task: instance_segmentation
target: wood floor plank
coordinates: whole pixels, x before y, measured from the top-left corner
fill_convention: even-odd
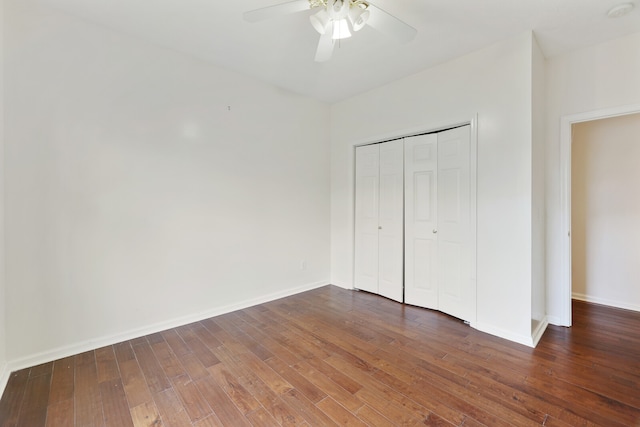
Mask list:
[[[356,394],[358,398],[381,412],[392,421],[398,423],[410,423],[417,419],[421,419],[433,412],[440,414],[454,424],[461,424],[466,417],[463,413],[450,408],[445,404],[422,394],[417,394],[417,401],[413,401],[403,394],[390,388],[371,377],[370,372],[366,371],[344,359],[338,356],[332,356],[326,360],[331,365],[356,379],[364,385]]]
[[[130,359],[119,364],[119,369],[123,385],[128,401],[130,407],[134,407],[146,403],[151,402],[153,398],[148,386],[144,375],[136,359]]]
[[[265,360],[276,355],[287,363],[291,364],[297,362],[300,358],[285,347],[276,340],[276,336],[277,332],[267,329],[260,331],[246,326],[244,328],[247,332],[239,342],[262,360]]]
[[[197,324],[193,325],[188,325],[177,330],[185,343],[206,369],[207,368],[220,362],[217,358],[203,342],[199,338],[193,329],[197,329],[202,326]]]
[[[75,356],[75,381],[74,385],[75,395],[74,401],[75,405],[74,409],[77,426],[88,426],[99,427],[104,426],[103,409],[103,403],[101,399],[97,374],[97,370],[94,351],[91,351]]]
[[[284,379],[308,399],[313,403],[317,403],[328,395],[314,384],[308,380],[294,369],[275,356],[265,361],[265,363],[273,369],[278,375]]]
[[[74,396],[75,365],[73,357],[68,357],[66,358],[55,361],[53,367],[53,373],[51,385],[51,391],[49,397],[49,406],[59,402],[71,400]]]
[[[417,389],[428,389],[433,398],[443,403],[446,402],[447,406],[459,411],[472,418],[486,425],[507,427],[515,425],[524,426],[534,426],[539,424],[517,413],[505,410],[501,407],[490,400],[485,398],[481,395],[474,394],[467,389],[453,384],[449,382],[435,380],[433,377],[428,379],[420,379],[414,383],[415,389],[408,389],[404,388],[406,394],[415,399],[420,398],[414,390]]]
[[[14,426],[17,422],[20,410],[24,402],[24,394],[29,376],[30,368],[27,368],[11,373],[0,403],[0,426]]]
[[[280,395],[275,392],[270,388],[259,378],[251,372],[246,372],[244,376],[238,378],[238,380],[243,387],[249,391],[256,400],[260,402],[267,412],[283,426],[294,426],[301,425],[305,423],[304,419],[292,408],[283,401]]]
[[[47,407],[34,409],[30,408],[21,412],[15,427],[28,427],[41,426],[46,424]]]
[[[263,408],[261,407],[245,415],[253,427],[268,427],[277,426],[278,422]]]
[[[32,367],[30,371],[30,376],[31,378],[42,375],[48,375],[52,374],[53,368],[53,362],[49,362]]]
[[[330,417],[338,426],[350,426],[367,427],[367,424],[365,423],[330,397],[326,397],[321,402],[317,403],[317,407]]]
[[[121,380],[119,378],[113,380],[105,381],[99,384],[104,414],[104,421],[105,427],[133,427],[132,417]]]
[[[315,405],[303,395],[295,389],[290,389],[282,395],[282,400],[297,412],[312,426],[337,426],[338,424],[331,419],[328,415]]]
[[[17,426],[23,426],[27,427],[34,426],[40,426],[44,425],[46,421],[47,409],[49,399],[52,364],[44,369],[40,368],[36,370],[32,370],[28,379],[23,397],[24,401],[20,410]],[[36,376],[33,375],[35,371]]]
[[[295,426],[368,425],[373,426],[414,425],[481,427],[526,426],[640,427],[640,313],[573,301],[573,327],[549,327],[535,349],[486,335],[442,313],[399,304],[375,295],[328,286],[273,301],[12,373],[0,403],[0,427],[143,426],[147,427],[268,426]]]
[[[193,330],[195,334],[202,342],[202,343],[206,345],[208,349],[212,351],[216,348],[222,345],[222,343],[204,326],[204,322],[200,322],[195,324]]]
[[[294,387],[270,367],[252,353],[245,353],[238,355],[238,358],[246,370],[252,372],[260,378],[270,388],[275,392],[279,394],[283,394],[295,388]]]
[[[232,334],[227,331],[224,327],[220,327],[216,332],[211,332],[214,337],[223,345],[228,349],[234,353],[240,354],[249,352],[248,348]],[[224,320],[224,316],[216,318],[214,323],[224,325],[228,325],[228,322]]]
[[[203,419],[198,421],[193,424],[194,427],[224,427],[224,425],[214,414],[211,415]]]
[[[174,353],[169,345],[166,341],[162,340],[151,345],[154,354],[165,374],[170,380],[187,373],[183,365]]]
[[[126,341],[121,343],[116,344],[113,346],[116,357],[118,363],[121,363],[125,361],[135,359],[135,355],[132,347],[130,341]]]
[[[160,366],[149,344],[145,341],[133,346],[132,346],[137,360],[144,375],[148,386],[152,393],[157,393],[171,387],[171,383]]]
[[[75,422],[74,403],[74,398],[56,402],[48,406],[46,421],[46,427],[50,427],[73,426]]]
[[[130,340],[130,344],[133,346],[141,344],[148,344],[147,336],[141,336],[143,337],[138,337]]]
[[[95,350],[97,368],[98,382],[100,383],[111,380],[118,379],[120,376],[116,359],[115,353],[112,346],[109,346],[101,348]]]
[[[363,402],[351,393],[343,388],[328,377],[316,370],[310,365],[305,362],[299,362],[291,367],[311,383],[321,390],[327,395],[340,402],[345,407],[351,411],[354,412],[363,405]]]
[[[325,377],[329,379],[353,395],[364,386],[329,364],[324,360],[312,358],[304,361],[301,366],[307,364],[314,369],[319,372]]]
[[[250,423],[246,420],[244,416],[225,392],[215,381],[211,376],[207,376],[196,381],[196,385],[213,411],[213,412],[222,423],[223,425],[244,426],[250,426]]]
[[[173,330],[169,330],[161,332],[161,335],[167,343],[171,348],[174,354],[179,357],[192,352],[184,342],[176,330],[172,329]]]
[[[231,373],[223,364],[216,364],[208,369],[211,376],[216,382],[225,392],[234,403],[239,410],[245,415],[261,408],[260,404],[239,382],[236,376]]]
[[[153,346],[155,344],[160,342],[164,342],[164,338],[162,337],[161,333],[154,333],[146,336],[148,344]]]
[[[238,340],[249,350],[258,356],[260,359],[265,360],[275,355],[267,349],[263,344],[261,339],[259,337],[264,335],[252,324],[247,322],[244,318],[239,315],[244,313],[242,311],[232,314],[235,316],[231,318],[234,325],[238,328],[236,332]]]
[[[203,397],[195,383],[187,376],[182,376],[173,380],[173,385],[175,390],[192,422],[195,422],[204,418],[212,414],[211,408],[204,397]]]
[[[162,421],[159,412],[157,408],[153,402],[146,402],[142,404],[131,408],[131,415],[134,427],[160,427],[165,425]],[[168,424],[167,427],[171,427]]]
[[[154,396],[154,401],[163,422],[166,427],[191,427],[192,423],[183,405],[172,388],[156,394]]]
[[[563,401],[565,406],[570,406],[572,411],[585,414],[586,418],[600,424],[607,424],[612,427],[632,425],[640,420],[640,410],[629,406],[619,402],[615,402],[605,397],[569,384],[554,381],[550,378],[530,378],[526,381],[538,390],[544,390],[544,392],[558,400]]]
[[[180,362],[183,367],[186,374],[193,380],[195,380],[203,377],[209,375],[207,370],[195,353],[189,353],[184,355],[180,358]]]
[[[383,427],[392,427],[396,425],[379,412],[375,410],[368,405],[364,405],[360,408],[359,408],[356,414],[361,421],[370,426]]]

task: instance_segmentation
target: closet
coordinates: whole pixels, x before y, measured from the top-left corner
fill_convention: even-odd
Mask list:
[[[439,310],[459,318],[470,321],[475,318],[475,283],[472,278],[474,236],[472,204],[473,198],[471,168],[470,125],[454,129],[356,148],[355,240],[355,287],[413,305]]]

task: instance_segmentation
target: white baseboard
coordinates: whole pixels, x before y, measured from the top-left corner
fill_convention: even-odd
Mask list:
[[[563,319],[558,316],[551,316],[549,315],[547,316],[548,324],[558,326],[568,327],[568,325],[566,325],[564,319]]]
[[[546,329],[549,324],[548,317],[544,316],[534,331],[532,331],[532,339],[533,347],[536,347],[538,343],[543,335]]]
[[[531,347],[535,347],[534,341],[532,336],[516,334],[512,332],[479,322],[471,323],[472,327],[480,331],[511,341]]]
[[[0,363],[0,398],[1,398],[9,379],[11,373],[9,369],[8,363],[4,361],[3,361],[1,362]]]
[[[342,288],[348,290],[353,290],[354,288],[352,283],[348,283],[340,281],[332,281],[331,284]]]
[[[592,296],[580,293],[572,292],[572,298],[578,300],[603,305],[640,312],[640,304],[631,304],[627,302],[614,300]]]
[[[224,314],[256,305],[268,302],[324,286],[329,284],[328,280],[300,286],[224,306],[216,307],[206,311],[165,321],[139,328],[108,336],[99,337],[74,344],[60,347],[11,361],[5,364],[5,372],[0,379],[8,379],[11,372],[49,362],[73,355],[144,336]],[[4,389],[6,382],[5,381],[0,389],[1,393]]]

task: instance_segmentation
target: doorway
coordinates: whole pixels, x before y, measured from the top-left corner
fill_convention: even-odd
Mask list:
[[[579,300],[620,308],[640,311],[640,267],[637,261],[640,250],[640,200],[637,196],[637,185],[640,181],[640,170],[637,163],[640,158],[640,114],[631,114],[616,117],[573,124],[572,168],[572,298]]]
[[[573,262],[572,255],[572,197],[572,157],[573,125],[591,121],[640,113],[640,105],[632,105],[566,116],[561,119],[560,163],[561,171],[561,231],[563,235],[561,241],[561,282],[559,288],[552,291],[557,292],[562,302],[562,312],[560,313],[559,324],[563,326],[572,326],[572,315],[571,310],[573,274],[572,269]]]

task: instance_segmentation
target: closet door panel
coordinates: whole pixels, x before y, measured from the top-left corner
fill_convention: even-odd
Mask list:
[[[437,197],[438,167],[437,163],[438,149],[436,134],[412,137],[405,140],[405,302],[415,305],[434,309],[438,308],[437,234],[433,232],[437,227],[438,218]]]
[[[379,144],[380,166],[379,221],[378,239],[379,243],[379,271],[378,294],[397,301],[403,301],[403,252],[404,230],[403,222],[404,176],[403,170],[404,156],[404,145],[402,139]]]
[[[440,279],[443,284],[441,291],[443,295],[443,306],[451,310],[447,305],[447,299],[452,300],[461,300],[463,297],[462,291],[461,270],[461,260],[464,251],[460,243],[448,241],[443,239],[439,243],[439,263]]]
[[[378,294],[378,243],[379,189],[379,145],[372,145],[356,148],[356,170],[355,225],[355,260],[354,287]]]
[[[438,134],[438,252],[439,275],[438,279],[439,299],[439,310],[465,320],[471,319],[475,310],[471,277],[470,240],[470,153],[470,143],[469,126],[446,131]]]

